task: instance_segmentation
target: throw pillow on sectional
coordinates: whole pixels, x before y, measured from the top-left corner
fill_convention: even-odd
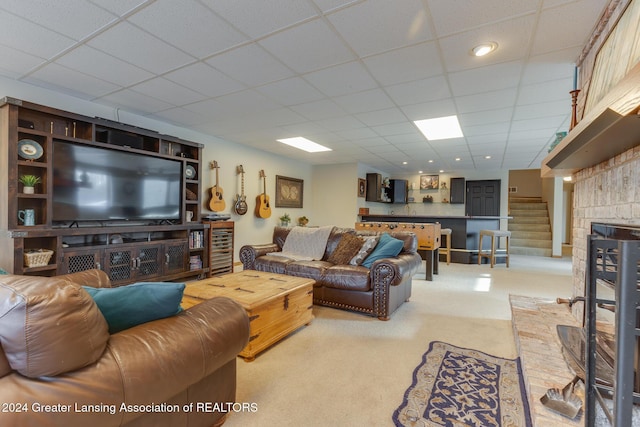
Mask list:
[[[336,248],[327,259],[327,261],[337,265],[347,265],[354,256],[359,252],[363,245],[363,241],[359,236],[348,233],[342,236]]]
[[[182,311],[180,305],[185,287],[185,283],[155,282],[142,282],[114,288],[95,288],[87,286],[82,286],[94,300],[106,320],[109,327],[109,333],[113,334],[137,325],[155,320],[172,316]]]
[[[374,250],[365,260],[361,265],[365,267],[370,268],[374,262],[380,259],[395,257],[402,251],[404,244],[403,240],[395,239],[387,233],[383,233],[380,237],[380,239]]]
[[[370,236],[364,237],[364,242],[358,253],[350,260],[349,265],[361,265],[365,260],[374,250],[379,240],[380,236],[375,234],[374,236]]]

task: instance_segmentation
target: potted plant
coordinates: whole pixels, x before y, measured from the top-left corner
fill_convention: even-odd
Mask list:
[[[298,218],[298,225],[301,226],[306,226],[308,224],[309,220],[306,216],[302,216]]]
[[[291,221],[290,217],[288,213],[285,213],[285,214],[279,217],[282,226],[289,226],[290,221]]]
[[[34,186],[39,183],[41,182],[41,181],[40,177],[33,175],[21,175],[19,179],[19,180],[23,185],[23,193],[26,194],[34,194]]]

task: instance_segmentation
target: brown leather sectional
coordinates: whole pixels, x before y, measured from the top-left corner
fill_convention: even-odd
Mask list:
[[[213,298],[171,317],[153,321],[110,335],[104,318],[90,296],[79,286],[110,287],[109,279],[100,269],[52,278],[10,275],[0,275],[0,406],[0,426],[40,427],[45,426],[84,427],[123,426],[209,426],[221,424],[235,401],[236,383],[236,355],[248,344],[249,322],[245,311],[238,303],[226,298]]]
[[[295,261],[285,257],[266,255],[271,252],[281,251],[287,236],[291,228],[275,226],[272,243],[255,245],[246,245],[241,248],[239,255],[245,270],[256,270],[311,278],[315,280],[313,300],[315,304],[360,312],[387,321],[391,314],[411,296],[412,277],[421,265],[421,258],[417,251],[417,239],[415,233],[404,231],[389,231],[391,236],[404,242],[402,252],[396,257],[376,260],[370,268],[357,265],[336,265],[327,261],[345,233],[366,236],[380,234],[376,232],[334,227],[329,237],[323,259],[318,261]]]

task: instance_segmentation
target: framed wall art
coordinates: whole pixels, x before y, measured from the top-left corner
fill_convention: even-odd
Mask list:
[[[366,195],[366,180],[361,178],[358,178],[358,197],[364,198]]]
[[[304,180],[276,175],[275,207],[303,208],[303,198]]]
[[[421,175],[420,178],[420,189],[423,190],[435,190],[439,189],[439,175]]]

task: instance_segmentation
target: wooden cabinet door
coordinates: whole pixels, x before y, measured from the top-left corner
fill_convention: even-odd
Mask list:
[[[79,272],[97,268],[98,269],[102,269],[103,258],[103,249],[75,249],[73,250],[65,250],[63,254],[63,261],[60,274],[66,274]]]
[[[188,242],[186,241],[179,241],[175,243],[168,243],[164,245],[164,274],[168,275],[170,274],[181,273],[188,270],[188,259],[189,253]]]

